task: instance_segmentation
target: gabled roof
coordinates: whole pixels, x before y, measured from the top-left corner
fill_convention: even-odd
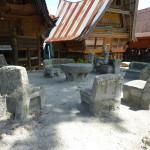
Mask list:
[[[54,25],[54,24],[52,20],[49,16],[49,14],[45,0],[34,0],[37,5],[38,9],[41,13],[46,22],[49,27],[53,27]]]
[[[98,22],[103,16],[105,12],[110,10],[108,10],[114,0],[84,0],[76,2],[71,2],[64,0],[59,0],[59,5],[57,11],[56,17],[59,17],[58,21],[56,22],[56,26],[54,27],[50,33],[49,38],[45,42],[56,41],[79,40],[82,40],[86,38],[91,32],[94,28]],[[136,18],[138,3],[139,0],[123,0],[125,8],[125,11],[130,12],[131,15],[128,14],[128,16],[131,16],[131,20],[130,18],[126,19],[127,24],[129,25],[130,39],[135,40],[135,26]]]
[[[113,0],[84,0],[76,2],[71,2],[64,0],[60,0],[58,9],[56,15],[57,16],[59,17],[58,22],[57,20],[56,25],[51,32],[48,39],[45,41],[59,41],[81,39],[93,29],[93,27],[99,18],[102,17],[104,10],[111,4]]]
[[[150,37],[150,8],[146,8],[146,9],[139,10],[138,13],[136,27],[136,37]]]

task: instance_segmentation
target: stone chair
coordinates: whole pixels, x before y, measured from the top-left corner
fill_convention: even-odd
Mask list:
[[[94,78],[93,86],[92,89],[85,89],[80,91],[81,99],[81,103],[84,104],[88,104],[89,107],[92,114],[95,115],[102,116],[106,116],[106,117],[112,114],[113,114],[117,115],[120,107],[121,98],[121,94],[123,81],[123,77],[119,74],[107,74],[103,75],[99,75]]]
[[[42,97],[44,93],[44,89],[41,87],[37,87],[29,84],[29,82],[27,72],[25,68],[24,67],[16,66],[7,66],[0,68],[0,93],[3,95],[7,95],[6,102],[8,111],[15,114],[15,119],[18,120],[22,121],[26,120],[29,113],[30,112],[35,108],[40,108],[44,106],[44,101],[43,97]]]
[[[150,65],[150,63],[140,62],[131,62],[129,66],[129,69],[126,70],[125,78],[130,78],[128,79],[136,80],[140,78],[140,74],[143,69],[149,65]]]
[[[7,66],[8,65],[5,58],[3,54],[0,54],[0,68],[4,66]]]
[[[44,72],[44,76],[49,78],[50,76],[51,78],[54,77],[56,74],[56,76],[60,76],[60,68],[59,67],[57,68],[54,67],[52,59],[45,59],[43,62]]]
[[[55,76],[56,74],[56,76],[60,76],[60,69],[59,68],[55,68],[51,67],[49,68],[45,68],[44,71],[44,76],[48,78],[51,78]]]
[[[108,64],[103,64],[99,66],[97,66],[95,65],[96,72],[100,73],[101,74],[108,74],[112,73],[115,74],[119,74],[120,72],[120,68],[121,60],[119,59],[108,59]]]
[[[149,65],[143,69],[140,74],[139,80],[133,80],[124,84],[123,91],[123,100],[127,102],[128,103],[134,103],[134,104],[139,106],[143,109],[149,110],[150,108],[150,65]]]

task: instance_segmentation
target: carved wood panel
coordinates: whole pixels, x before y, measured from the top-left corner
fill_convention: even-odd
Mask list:
[[[10,35],[10,22],[7,20],[0,20],[0,36],[5,36]]]

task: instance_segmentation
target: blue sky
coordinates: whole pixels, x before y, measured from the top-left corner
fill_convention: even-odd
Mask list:
[[[57,7],[59,0],[46,0],[48,9],[50,14],[54,14],[55,15],[57,8]],[[145,8],[150,7],[150,0],[139,0],[139,5],[138,9],[142,9]],[[67,0],[70,1],[80,1],[78,0]]]

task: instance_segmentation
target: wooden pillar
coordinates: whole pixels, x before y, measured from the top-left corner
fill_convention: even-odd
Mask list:
[[[27,49],[27,60],[28,66],[28,70],[31,70],[31,54],[29,49]]]
[[[18,48],[17,37],[17,33],[15,28],[13,28],[12,37],[12,44],[13,58],[13,63],[14,65],[18,65]]]
[[[37,36],[37,43],[38,57],[38,69],[41,69],[41,55],[40,42],[40,36]]]

